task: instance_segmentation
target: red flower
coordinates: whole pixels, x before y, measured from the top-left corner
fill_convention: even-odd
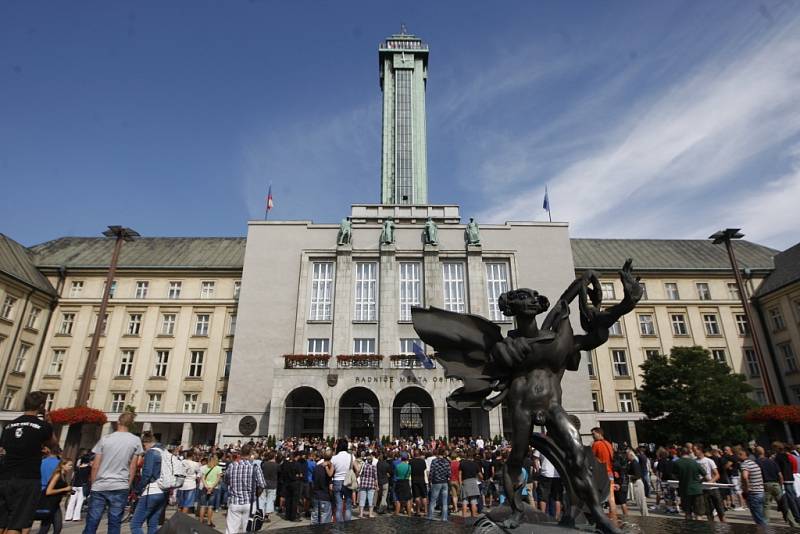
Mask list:
[[[800,406],[788,405],[766,405],[750,410],[745,414],[745,418],[748,422],[755,423],[764,423],[772,421],[778,421],[792,423],[800,423]]]
[[[69,425],[73,424],[82,423],[98,424],[101,425],[107,423],[107,417],[103,411],[83,406],[52,410],[49,413],[51,421],[55,424]]]

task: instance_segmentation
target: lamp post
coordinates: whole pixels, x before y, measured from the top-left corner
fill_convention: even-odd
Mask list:
[[[740,232],[738,228],[729,228],[716,232],[708,238],[715,244],[724,244],[726,248],[734,275],[753,344],[753,349],[755,353],[761,375],[761,380],[768,403],[771,404],[776,404],[776,398],[770,381],[766,364],[761,348],[760,338],[753,319],[751,307],[747,298],[744,284],[735,255],[732,244],[732,239],[740,239],[745,236]]]

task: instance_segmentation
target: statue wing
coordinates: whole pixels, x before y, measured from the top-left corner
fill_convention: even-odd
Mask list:
[[[501,391],[504,387],[511,369],[502,369],[490,362],[489,353],[492,347],[503,339],[500,327],[480,316],[451,312],[433,307],[427,308],[411,307],[413,326],[421,340],[435,349],[437,353],[437,360],[444,368],[446,377],[460,379],[465,383],[448,397],[448,404],[457,409],[480,406],[482,401],[494,391]]]

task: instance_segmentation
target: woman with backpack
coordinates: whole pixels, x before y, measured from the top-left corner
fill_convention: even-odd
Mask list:
[[[142,534],[142,526],[146,522],[148,526],[147,530],[148,534],[155,534],[159,527],[158,523],[163,509],[165,508],[168,495],[164,491],[158,482],[161,476],[162,454],[163,448],[161,444],[157,443],[154,435],[149,431],[142,434],[142,444],[145,451],[144,460],[140,478],[135,487],[135,491],[139,499],[131,520],[131,534]]]
[[[73,471],[73,461],[62,459],[57,465],[42,493],[39,503],[39,510],[37,510],[37,518],[41,519],[39,534],[47,534],[52,525],[54,534],[60,534],[63,524],[60,506],[61,501],[64,496],[72,493],[72,488],[71,483]]]

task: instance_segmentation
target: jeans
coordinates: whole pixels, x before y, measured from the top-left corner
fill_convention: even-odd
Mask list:
[[[757,493],[749,492],[747,496],[747,501],[752,518],[757,525],[767,525],[767,519],[764,513],[764,492]]]
[[[387,501],[389,484],[387,482],[380,485],[380,495],[378,507],[382,510],[385,510],[387,506]]]
[[[121,529],[121,523],[129,492],[126,488],[121,490],[105,491],[90,491],[86,524],[82,534],[96,534],[100,521],[105,510],[108,508],[108,517],[107,534],[119,534]]]
[[[156,493],[156,494],[141,496],[139,499],[130,523],[131,534],[142,534],[142,525],[146,522],[148,526],[147,531],[148,534],[154,534],[158,531],[159,527],[158,523],[161,515],[161,510],[166,504],[166,493]]]
[[[358,492],[358,503],[360,508],[363,508],[367,506],[374,507],[375,505],[374,499],[375,495],[375,490],[373,489],[360,488]]]
[[[274,513],[275,509],[274,505],[276,498],[276,489],[265,489],[259,497],[259,504],[261,508],[265,514],[270,514]]]
[[[352,491],[344,486],[344,480],[334,480],[333,483],[334,503],[337,522],[348,521],[352,520]],[[342,502],[345,503],[344,513],[342,510]]]
[[[789,521],[792,526],[796,526],[796,522],[800,522],[800,506],[798,506],[797,496],[796,496],[793,482],[784,482],[784,488],[786,497],[785,501],[788,509],[787,512],[791,514],[791,519],[795,522]]]
[[[331,503],[329,500],[315,499],[313,501],[313,508],[311,520],[313,524],[332,523],[332,516]]]
[[[449,507],[448,498],[448,483],[433,483],[431,486],[431,493],[430,504],[428,510],[428,519],[433,520],[433,510],[437,503],[441,511],[442,518],[443,522],[448,520],[448,511]]]

